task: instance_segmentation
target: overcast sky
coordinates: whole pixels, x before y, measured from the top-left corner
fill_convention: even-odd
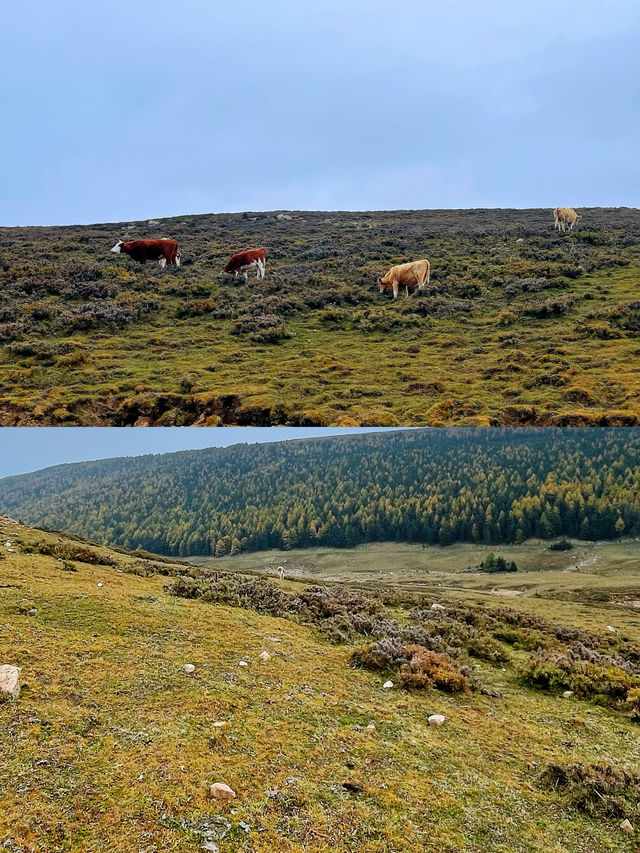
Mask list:
[[[208,427],[160,428],[86,428],[19,427],[15,428],[0,428],[0,477],[24,473],[59,464],[107,458],[169,452],[243,443],[259,443],[311,437],[382,431],[389,428],[301,428],[271,427],[267,428],[245,427],[212,428]]]
[[[53,224],[117,221],[191,213],[276,209],[369,209],[492,206],[639,205],[640,4],[635,0],[459,0],[455,3],[430,0],[235,0],[226,3],[203,0],[114,0],[104,3],[32,0],[3,8],[0,44],[2,103],[0,225]]]

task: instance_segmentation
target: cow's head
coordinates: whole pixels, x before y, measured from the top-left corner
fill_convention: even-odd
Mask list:
[[[112,252],[117,253],[121,253],[121,246],[123,245],[123,241],[119,240],[116,244],[111,250]]]

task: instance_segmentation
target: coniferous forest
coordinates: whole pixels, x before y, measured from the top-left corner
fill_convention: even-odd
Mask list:
[[[178,556],[231,554],[265,549],[322,546],[348,547],[372,541],[403,541],[445,545],[462,541],[496,545],[537,537],[548,538],[563,536],[593,540],[640,534],[640,434],[634,429],[541,429],[421,429],[248,445],[65,465],[0,481],[0,511],[34,525],[67,531],[97,541]]]

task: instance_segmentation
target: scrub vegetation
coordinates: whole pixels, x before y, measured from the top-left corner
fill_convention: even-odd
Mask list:
[[[21,696],[0,701],[3,753],[0,769],[2,849],[17,853],[212,851],[223,853],[366,851],[373,853],[587,853],[636,850],[636,841],[619,827],[624,819],[638,826],[640,746],[637,705],[640,676],[640,625],[611,631],[585,625],[584,617],[568,604],[557,618],[550,601],[536,600],[549,613],[399,588],[392,581],[370,589],[358,584],[315,584],[259,578],[101,546],[0,519],[0,537],[12,543],[0,562],[0,662],[23,667]],[[228,804],[207,795],[212,782],[228,783],[238,796]],[[592,621],[603,622],[602,603],[589,604]],[[441,727],[427,723],[433,713],[446,717]]]
[[[296,212],[189,216],[155,221],[84,226],[0,228],[0,282],[4,296],[0,317],[0,424],[238,425],[637,425],[640,421],[640,213],[634,209],[582,208],[579,227],[571,233],[555,232],[551,210],[459,210],[350,213]],[[140,265],[108,251],[118,238],[172,236],[180,241],[182,267],[161,272],[155,264]],[[395,300],[378,292],[377,280],[391,265],[425,257],[432,262],[432,281],[424,292]],[[266,280],[217,278],[231,253],[259,245],[267,247]]]

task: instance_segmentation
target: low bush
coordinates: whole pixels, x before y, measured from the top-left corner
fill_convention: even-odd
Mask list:
[[[595,818],[632,818],[638,816],[640,800],[640,773],[604,763],[588,765],[577,763],[564,765],[551,763],[544,770],[541,777],[541,783],[544,787],[560,791],[568,796],[571,806]]]

